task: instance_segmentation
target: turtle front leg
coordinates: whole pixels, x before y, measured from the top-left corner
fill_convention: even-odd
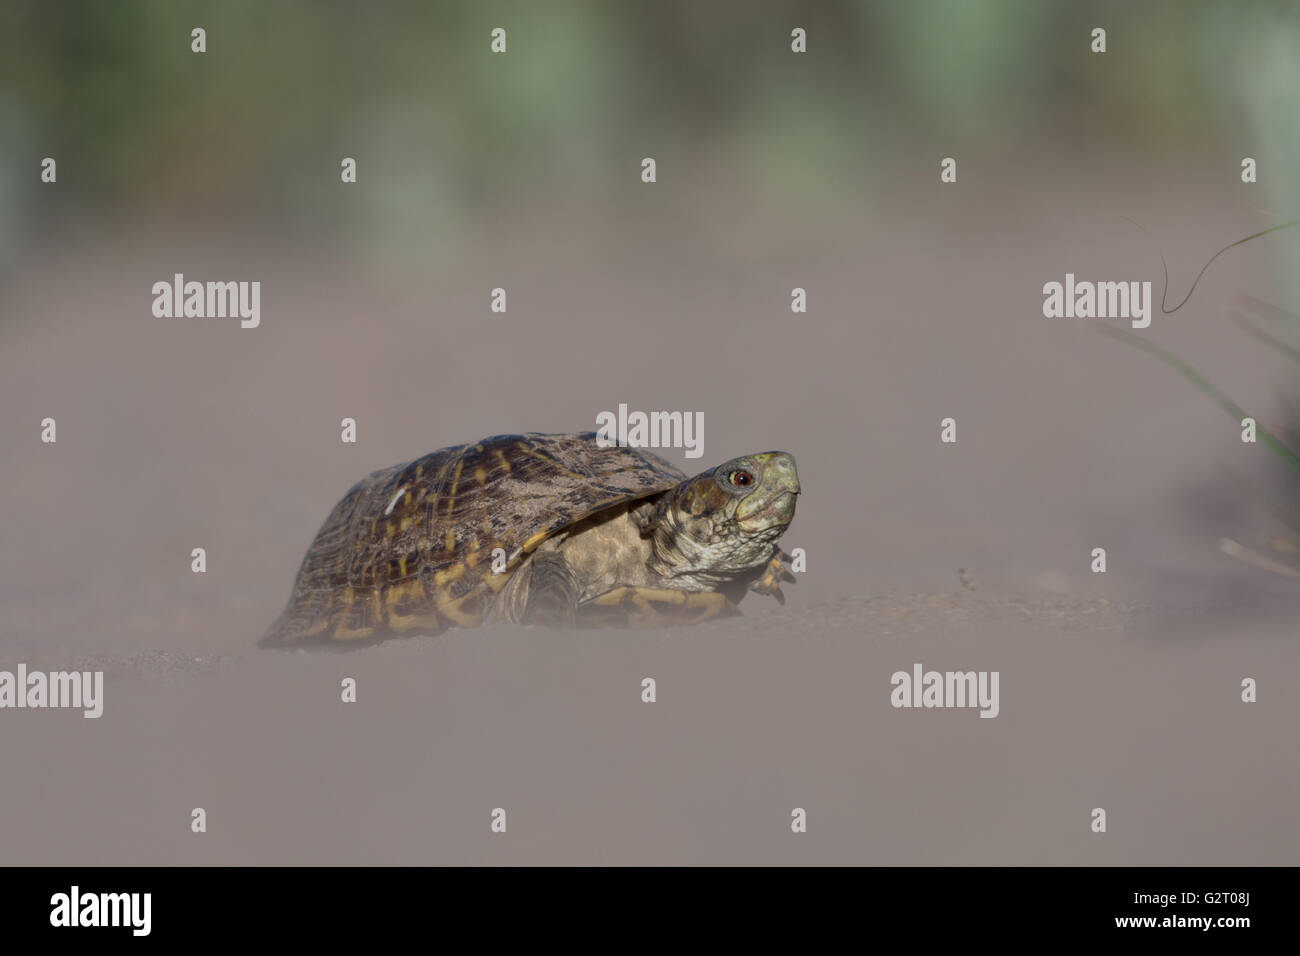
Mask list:
[[[617,586],[587,601],[577,608],[576,623],[582,627],[617,626],[666,626],[695,623],[716,618],[734,616],[741,613],[734,603],[719,592],[696,592],[641,586]]]
[[[796,579],[789,565],[793,558],[778,547],[774,555],[765,567],[763,573],[749,585],[749,591],[774,597],[783,606],[786,600],[780,586],[782,582],[795,583]]]

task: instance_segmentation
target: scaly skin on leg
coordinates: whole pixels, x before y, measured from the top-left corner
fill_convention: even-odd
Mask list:
[[[544,553],[533,556],[527,601],[520,623],[554,627],[572,627],[576,621],[574,616],[581,587],[572,569],[559,553]]]
[[[785,599],[780,586],[781,582],[794,583],[796,579],[789,566],[793,559],[779,548],[760,577],[750,584],[749,589],[755,593],[772,596],[777,600],[779,604],[784,605]]]
[[[694,623],[715,618],[740,615],[738,608],[722,594],[715,592],[690,592],[670,589],[636,586],[618,586],[583,604],[577,609],[576,622],[582,627],[639,625],[660,626]]]

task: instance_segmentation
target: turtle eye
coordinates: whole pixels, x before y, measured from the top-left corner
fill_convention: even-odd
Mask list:
[[[738,470],[730,473],[728,477],[730,482],[735,485],[743,487],[753,485],[754,477],[751,472],[743,470]]]

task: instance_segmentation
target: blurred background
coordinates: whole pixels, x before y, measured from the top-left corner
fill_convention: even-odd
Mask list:
[[[629,197],[623,165],[653,143],[662,158],[686,157],[693,172],[710,162],[769,202],[823,200],[817,218],[840,204],[845,186],[870,194],[884,172],[913,167],[912,151],[938,140],[981,156],[1005,158],[1050,145],[1160,159],[1182,150],[1220,148],[1230,160],[1242,139],[1265,153],[1295,150],[1297,130],[1286,121],[1300,86],[1293,49],[1297,10],[1288,2],[1043,3],[1030,0],[926,0],[916,3],[424,3],[236,3],[10,3],[3,11],[5,196],[10,248],[32,217],[46,223],[52,203],[88,216],[224,212],[317,236],[326,228],[366,239],[409,245],[463,232],[519,197],[566,199],[595,207]],[[369,183],[363,198],[338,192],[337,177],[305,177],[324,157],[364,152]],[[57,192],[29,188],[26,159],[38,144],[72,171]],[[507,56],[489,55],[487,35],[498,24],[513,38]],[[810,56],[790,56],[789,24],[808,31]],[[1286,199],[1284,177],[1263,175],[1259,191],[1269,200]],[[1097,25],[1110,29],[1108,56],[1093,56],[1088,32]],[[189,34],[198,25],[209,33],[208,52],[192,54]]]
[[[38,862],[801,861],[874,862],[1294,862],[1297,703],[1266,690],[1257,708],[1237,702],[1242,675],[1291,680],[1296,582],[1222,553],[1225,536],[1263,554],[1286,528],[1260,497],[1297,498],[1289,469],[1168,363],[1096,331],[1105,320],[1044,319],[1042,286],[1055,280],[1150,281],[1159,299],[1163,252],[1175,304],[1216,250],[1300,214],[1300,4],[1225,0],[1102,3],[1029,0],[874,2],[6,2],[0,16],[0,652],[32,667],[92,663],[110,675],[105,720],[26,712],[0,721],[6,765],[42,769],[7,782],[0,859]],[[585,431],[618,405],[704,413],[704,458],[665,454],[690,472],[747,452],[781,448],[796,454],[804,491],[784,546],[805,548],[809,563],[784,608],[750,597],[739,621],[643,636],[448,633],[336,656],[265,655],[253,643],[284,606],[301,557],[336,500],[367,472],[502,431]],[[1243,306],[1277,341],[1292,342],[1300,306],[1300,230],[1279,232],[1223,254],[1183,308],[1140,333],[1271,426],[1291,422],[1298,370],[1287,353],[1229,320]],[[1001,670],[1006,694],[998,721],[889,709],[887,675],[913,663]],[[154,317],[152,287],[178,273],[193,281],[261,281],[261,322]],[[511,839],[486,844],[486,809],[511,806]],[[1115,809],[1115,837],[1092,838],[1085,813],[1100,802]],[[649,709],[623,691],[661,674],[665,703]],[[339,710],[339,674],[359,674],[365,706]],[[218,840],[190,840],[188,812],[208,805]],[[815,807],[808,843],[788,839],[792,805]],[[358,443],[340,442],[342,418],[357,420]],[[793,288],[807,289],[808,313],[791,313]],[[938,441],[946,417],[957,419],[957,444]],[[44,418],[57,419],[57,444],[40,443]],[[1257,160],[1258,183],[1241,182],[1242,158]],[[1095,547],[1107,548],[1107,574],[1090,572]],[[357,183],[339,181],[344,157],[357,160]],[[57,183],[40,181],[43,158],[57,159]],[[807,30],[807,54],[791,52],[792,29]],[[495,287],[507,290],[508,312],[489,311]],[[206,548],[207,573],[191,572],[193,548]],[[657,183],[641,182],[643,158],[657,160]],[[957,160],[957,182],[939,181],[945,157]]]
[[[1245,147],[1267,159],[1293,157],[1300,134],[1292,121],[1300,79],[1293,43],[1300,12],[1289,2],[1094,3],[929,0],[913,3],[686,2],[236,3],[9,3],[0,14],[6,81],[0,106],[6,265],[65,216],[100,223],[151,220],[273,229],[287,239],[339,242],[390,267],[429,263],[508,228],[525,228],[544,206],[607,220],[616,208],[646,214],[645,205],[711,218],[686,191],[718,192],[777,222],[797,220],[770,241],[788,240],[790,228],[854,220],[897,193],[900,179],[934,180],[929,152],[946,146],[1000,185],[1042,171],[1031,158],[1056,151],[1127,179],[1160,168],[1170,181],[1191,175],[1197,160],[1236,161]],[[1251,195],[1263,208],[1294,208],[1294,179],[1267,165]],[[672,188],[656,190],[653,205],[628,184],[627,170],[653,151]],[[57,191],[33,186],[32,160],[56,155],[63,171]],[[362,162],[361,189],[339,190],[337,157],[355,154]],[[508,27],[508,54],[490,55],[487,37],[494,26]],[[809,55],[790,56],[790,27],[808,31]],[[1096,25],[1109,29],[1108,53],[1094,56],[1089,35]],[[189,35],[196,25],[208,31],[208,52],[192,54]]]

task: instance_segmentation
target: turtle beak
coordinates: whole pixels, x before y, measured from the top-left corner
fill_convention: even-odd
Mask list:
[[[793,456],[784,452],[768,452],[749,457],[763,472],[758,487],[741,501],[736,513],[737,523],[742,530],[748,532],[758,532],[776,526],[784,527],[792,520],[795,510],[796,499],[801,489]]]
[[[784,452],[771,452],[753,456],[763,469],[763,485],[770,486],[775,490],[798,496],[801,489],[793,456]]]

